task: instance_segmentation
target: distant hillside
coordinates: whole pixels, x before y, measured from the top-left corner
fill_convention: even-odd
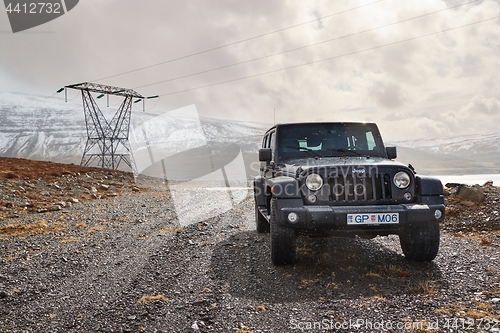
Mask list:
[[[81,97],[75,96],[66,103],[62,96],[48,98],[8,93],[0,93],[0,156],[79,164],[87,141],[87,135]],[[148,113],[133,109],[130,130],[130,141],[137,164],[146,164],[155,163],[148,158],[154,155],[156,160],[190,150],[191,156],[199,151],[192,149],[207,147],[213,154],[220,150],[224,151],[226,147],[239,148],[246,165],[254,160],[263,134],[269,126],[258,124],[246,124],[213,119],[200,118],[195,107],[191,106],[160,115]],[[105,98],[97,102],[109,122],[121,101],[111,101],[111,105],[115,104],[114,108],[107,108]]]
[[[186,155],[198,162],[194,155],[202,150],[214,154],[230,154],[220,159],[214,158],[212,165],[223,163],[239,151],[242,156],[248,176],[254,176],[258,171],[255,165],[262,136],[269,125],[259,124],[246,124],[232,121],[199,118],[194,107],[164,113],[163,116],[142,112],[140,103],[134,106],[131,127],[131,141],[138,164],[158,161],[158,159],[143,161],[153,153],[163,158],[188,151]],[[1,92],[0,97],[0,156],[79,164],[87,138],[84,116],[80,96],[74,91],[69,102],[64,102],[62,94],[49,98]],[[420,174],[439,175],[484,174],[500,173],[500,134],[481,135],[394,142],[386,144],[398,146],[398,160],[406,164],[411,163]],[[121,101],[111,101],[112,108],[106,108],[104,98],[98,102],[106,116],[110,119]],[[147,141],[141,133],[148,135]]]
[[[427,174],[437,174],[441,175],[454,174],[487,174],[500,173],[500,134],[495,134],[466,136],[462,136],[442,139],[440,138],[421,140],[396,142],[392,144],[398,147],[399,156],[399,160],[405,163],[411,163],[417,170]]]

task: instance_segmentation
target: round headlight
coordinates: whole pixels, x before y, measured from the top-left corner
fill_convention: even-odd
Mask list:
[[[313,174],[308,175],[306,179],[306,185],[308,189],[312,191],[316,191],[320,189],[321,188],[323,184],[323,180],[321,176],[313,173]]]
[[[408,173],[407,173],[403,171],[400,171],[396,173],[393,180],[395,185],[399,188],[402,189],[406,188],[410,185],[411,179]]]

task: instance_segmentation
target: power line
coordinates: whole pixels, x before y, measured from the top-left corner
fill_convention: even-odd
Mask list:
[[[468,2],[443,9],[409,18],[372,28],[349,34],[318,42],[311,44],[294,48],[276,53],[255,58],[223,66],[190,74],[180,76],[156,82],[135,87],[133,89],[143,88],[180,79],[190,77],[215,71],[228,68],[247,63],[268,58],[279,55],[295,51],[330,42],[354,36],[395,25],[420,18],[456,8],[462,6],[470,4],[480,0],[473,0]]]
[[[500,19],[500,16],[489,18],[478,21],[451,28],[406,39],[360,50],[344,54],[326,58],[313,61],[297,65],[291,66],[256,74],[238,78],[224,81],[201,86],[196,87],[163,94],[158,96],[166,96],[200,89],[242,80],[255,77],[274,73],[286,70],[293,69],[330,60],[336,59],[373,50],[406,42],[443,33],[473,25],[496,19]]]
[[[147,69],[169,63],[206,53],[238,44],[255,39],[301,26],[315,22],[319,20],[328,18],[345,13],[359,9],[382,1],[384,0],[379,0],[369,3],[342,11],[324,16],[316,18],[312,20],[276,30],[241,40],[215,47],[205,50],[183,56],[175,58],[158,63],[131,70],[117,74],[105,77],[95,80],[91,80],[91,82],[95,82],[104,80]]]

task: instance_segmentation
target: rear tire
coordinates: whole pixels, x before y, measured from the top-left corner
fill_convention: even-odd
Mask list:
[[[402,250],[406,258],[413,261],[431,261],[436,257],[439,250],[440,238],[440,228],[438,223],[424,223],[426,224],[408,226],[403,230],[401,232],[399,236]]]
[[[270,205],[271,215],[270,219],[271,253],[271,260],[274,265],[281,265],[292,264],[295,262],[296,254],[296,232],[292,229],[283,227],[278,224],[276,213],[276,204],[274,198]]]
[[[255,199],[255,213],[256,229],[258,233],[269,233],[270,231],[270,225],[269,223],[264,216],[260,213],[258,208],[257,199]]]

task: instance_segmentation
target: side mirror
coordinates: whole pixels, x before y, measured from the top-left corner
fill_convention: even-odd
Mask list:
[[[259,161],[269,163],[272,159],[272,152],[270,148],[263,148],[259,150]]]
[[[396,147],[386,147],[386,152],[389,159],[396,159],[397,157],[397,151]]]

